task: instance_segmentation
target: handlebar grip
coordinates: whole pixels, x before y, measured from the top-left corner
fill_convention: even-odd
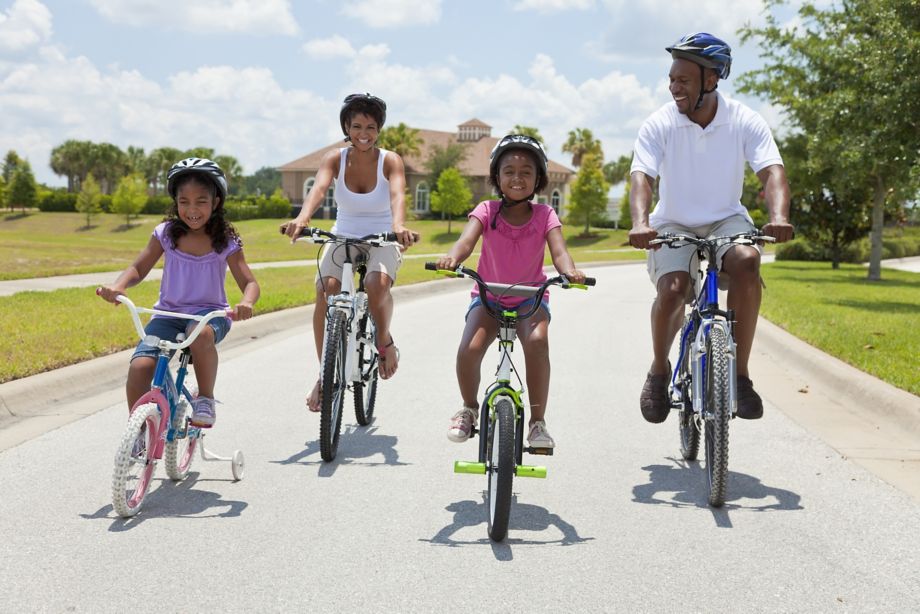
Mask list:
[[[392,232],[386,232],[388,233],[383,233],[384,240],[388,242],[394,242],[398,241],[398,236],[396,233]]]
[[[438,270],[437,268],[437,264],[433,262],[426,262],[424,266],[426,270]]]
[[[584,281],[584,285],[589,286],[595,286],[596,284],[596,278],[590,277],[586,277]]]
[[[307,226],[302,228],[298,236],[307,236],[311,235],[313,231],[312,227]],[[279,232],[283,235],[287,234],[286,232],[287,224],[279,226]]]

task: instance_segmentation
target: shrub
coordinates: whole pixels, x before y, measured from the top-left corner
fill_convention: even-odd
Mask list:
[[[167,211],[172,204],[172,199],[166,195],[149,196],[142,210],[142,214],[157,215],[165,215]]]
[[[39,200],[38,207],[40,211],[49,212],[76,212],[77,193],[69,193],[63,190],[54,190],[48,193]]]

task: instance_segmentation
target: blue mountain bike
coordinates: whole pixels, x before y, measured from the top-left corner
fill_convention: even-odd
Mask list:
[[[717,250],[723,245],[753,245],[776,240],[756,230],[748,233],[707,238],[678,234],[664,234],[650,241],[650,245],[665,245],[674,249],[694,244],[700,265],[704,259],[708,262],[705,273],[690,271],[695,298],[691,303],[680,333],[679,356],[670,379],[669,390],[672,409],[678,410],[681,454],[685,460],[697,460],[701,435],[704,432],[706,464],[709,484],[708,504],[717,508],[724,504],[727,488],[729,423],[737,411],[736,347],[733,330],[734,311],[719,308]]]

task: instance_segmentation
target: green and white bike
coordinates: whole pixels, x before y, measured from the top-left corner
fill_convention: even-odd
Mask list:
[[[499,323],[498,337],[500,358],[495,380],[487,389],[480,408],[480,429],[473,429],[471,436],[480,434],[478,462],[455,461],[454,473],[487,475],[486,503],[488,510],[488,534],[493,541],[500,542],[506,537],[511,511],[513,477],[546,478],[547,467],[523,464],[523,452],[538,455],[553,455],[553,448],[524,447],[523,443],[526,421],[523,384],[517,374],[518,389],[512,386],[511,374],[516,371],[511,359],[518,323],[534,315],[539,308],[546,290],[551,286],[585,289],[596,284],[594,278],[586,278],[584,284],[573,284],[564,276],[553,277],[538,285],[508,284],[485,282],[475,270],[461,266],[454,270],[438,270],[435,263],[426,263],[425,268],[452,277],[469,277],[478,285],[480,296],[522,297],[528,299],[522,313],[497,307],[492,301],[482,301],[487,313]]]

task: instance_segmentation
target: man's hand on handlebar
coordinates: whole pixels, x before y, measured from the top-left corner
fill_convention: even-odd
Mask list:
[[[783,222],[770,222],[763,226],[763,233],[774,238],[776,243],[781,243],[792,240],[794,237],[794,227],[790,223],[782,221]]]
[[[640,249],[659,249],[660,245],[650,245],[649,242],[658,236],[658,232],[646,224],[642,223],[634,224],[628,235],[628,241],[631,246]]]

